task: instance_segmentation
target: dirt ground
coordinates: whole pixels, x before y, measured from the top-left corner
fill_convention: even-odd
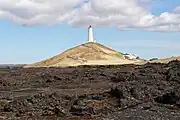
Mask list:
[[[18,68],[4,71],[0,71],[0,120],[74,120],[180,120],[180,61],[172,61],[167,64],[155,63],[149,63],[142,65],[122,65],[100,66],[84,66],[64,68]]]

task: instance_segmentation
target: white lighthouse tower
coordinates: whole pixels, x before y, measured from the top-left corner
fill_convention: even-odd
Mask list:
[[[94,39],[93,34],[93,30],[91,24],[88,28],[88,42],[96,42]]]

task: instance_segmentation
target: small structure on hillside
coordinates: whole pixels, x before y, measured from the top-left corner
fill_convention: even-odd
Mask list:
[[[139,58],[135,55],[133,54],[129,54],[127,53],[123,55],[125,56],[129,59],[133,60]]]

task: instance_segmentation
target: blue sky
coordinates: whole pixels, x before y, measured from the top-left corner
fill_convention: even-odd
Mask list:
[[[152,12],[155,14],[159,14],[166,11],[168,12],[171,11],[179,5],[180,5],[180,1],[178,0],[153,0],[152,5]]]
[[[86,42],[87,40],[87,27],[73,27],[65,23],[59,23],[52,25],[47,25],[33,26],[27,27],[23,26],[5,18],[2,19],[0,19],[0,44],[1,42],[0,53],[1,57],[0,60],[0,64],[18,64],[31,63],[39,61],[51,57],[60,53],[67,49]],[[167,57],[176,56],[180,56],[180,35],[179,31],[174,32],[168,31],[170,32],[164,32],[160,31],[156,32],[150,31],[152,32],[139,29],[135,29],[127,31],[123,31],[117,28],[104,25],[103,27],[97,25],[94,29],[94,36],[97,42],[101,43],[118,51],[125,53],[133,53],[143,58],[148,59],[155,57],[163,58]],[[180,5],[180,0],[154,0],[152,4],[151,12],[156,15],[160,15],[163,12],[172,12],[173,9]]]

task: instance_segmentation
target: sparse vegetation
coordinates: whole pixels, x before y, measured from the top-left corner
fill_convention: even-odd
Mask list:
[[[158,58],[153,58],[148,61],[151,61],[158,60]]]
[[[4,106],[5,105],[9,103],[5,100],[0,100],[0,106]]]
[[[122,57],[124,55],[120,52],[118,52],[113,55],[117,57]]]
[[[67,50],[72,50],[74,48],[70,48]]]
[[[9,67],[5,67],[3,68],[4,67],[0,68],[0,72],[7,72],[11,69]]]

